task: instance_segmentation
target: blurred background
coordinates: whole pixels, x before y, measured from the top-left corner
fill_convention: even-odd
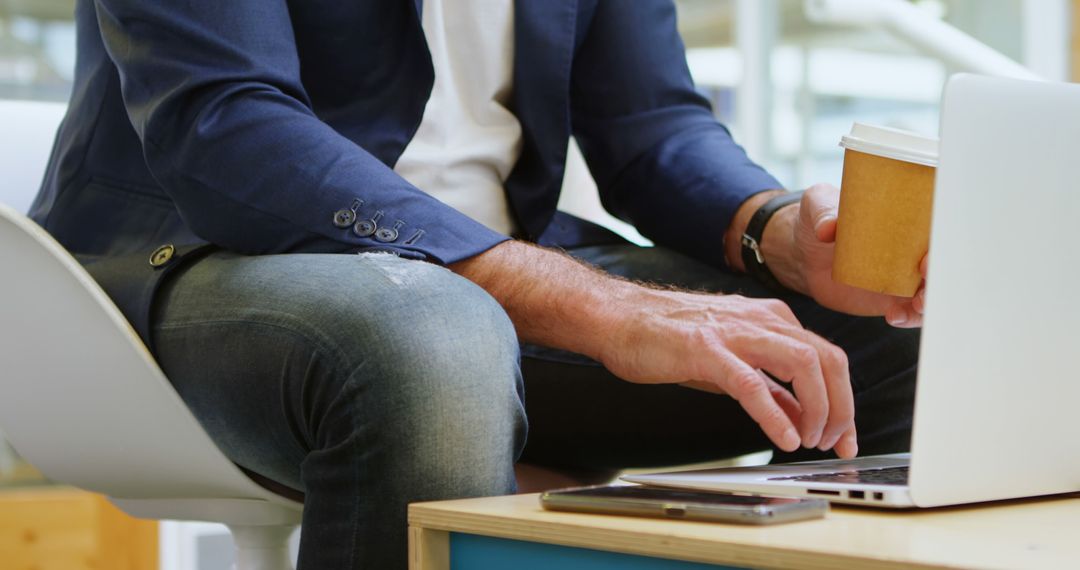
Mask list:
[[[890,23],[863,12],[878,0],[847,0],[851,18],[813,18],[813,0],[677,0],[680,30],[688,49],[688,63],[698,88],[713,104],[715,112],[754,159],[765,165],[790,189],[818,182],[839,184],[843,157],[837,143],[855,120],[937,135],[939,94],[947,76],[962,66],[900,32]],[[76,41],[72,19],[74,0],[0,0],[0,100],[57,103],[25,107],[50,118],[41,129],[20,131],[0,120],[0,148],[35,146],[43,160],[71,90]],[[891,0],[933,22],[946,22],[1046,79],[1059,81],[1080,80],[1080,0]],[[164,523],[161,528],[161,569],[229,568],[231,553],[227,536],[215,525]],[[23,488],[48,485],[5,444],[0,433],[0,487]],[[564,208],[603,220],[633,238],[633,231],[603,215],[593,192],[577,191],[564,194]],[[569,164],[568,186],[591,184],[578,157]],[[8,185],[37,188],[37,169],[24,181],[10,178],[1,149],[0,162]],[[25,210],[32,191],[18,205],[4,197],[0,188],[0,199]]]
[[[720,119],[731,127],[744,146],[791,188],[819,181],[839,182],[841,156],[835,144],[855,119],[935,134],[937,127],[937,101],[949,67],[935,56],[921,51],[881,26],[859,26],[813,23],[807,18],[803,0],[676,0],[691,70],[701,90],[709,96]],[[1071,0],[916,0],[911,3],[927,14],[951,24],[1048,79],[1070,80],[1072,34]],[[0,0],[0,99],[65,101],[70,93],[75,41],[72,19],[74,0]]]
[[[718,116],[730,126],[752,157],[763,163],[787,186],[796,189],[821,180],[839,185],[842,155],[836,145],[855,120],[937,135],[939,95],[947,75],[955,70],[933,54],[922,51],[881,25],[860,26],[811,23],[801,0],[678,0],[681,32],[688,48],[688,60],[697,85],[711,96]],[[931,17],[945,21],[1050,80],[1068,80],[1072,29],[1069,0],[919,0],[911,3]]]

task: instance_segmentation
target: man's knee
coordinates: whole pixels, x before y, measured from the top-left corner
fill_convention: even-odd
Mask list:
[[[343,453],[326,456],[337,464],[354,463],[350,456],[375,457],[370,467],[388,473],[419,469],[443,472],[449,480],[498,469],[507,474],[524,441],[525,424],[517,338],[510,320],[496,301],[478,286],[441,267],[386,255],[302,255],[251,257],[226,256],[211,259],[185,280],[187,294],[171,305],[173,322],[235,321],[251,324],[245,330],[263,332],[236,340],[251,352],[243,360],[260,363],[266,374],[280,374],[282,409],[295,436],[310,453],[340,447]]]
[[[347,351],[338,370],[336,407],[344,404],[349,410],[328,410],[328,415],[349,422],[349,427],[363,443],[360,448],[388,450],[385,468],[391,472],[423,472],[441,483],[433,483],[437,494],[451,496],[509,490],[513,479],[508,479],[511,466],[523,446],[526,427],[518,343],[514,327],[500,305],[480,287],[442,268],[378,255],[373,261],[380,276],[368,285],[375,288],[400,288],[397,295],[375,294],[383,301],[346,307],[328,305],[323,311],[335,344]]]
[[[429,396],[439,396],[442,407],[481,399],[489,403],[498,395],[518,397],[520,391],[519,346],[513,325],[501,306],[480,287],[446,269],[419,262],[402,260],[386,256],[377,256],[377,269],[400,286],[400,293],[392,296],[381,295],[378,306],[362,306],[353,321],[351,345],[356,352],[354,359],[363,361],[363,366],[380,372],[371,375],[373,380],[388,379],[387,405],[413,405]]]

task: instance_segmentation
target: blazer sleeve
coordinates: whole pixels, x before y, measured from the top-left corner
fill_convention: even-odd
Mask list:
[[[599,0],[588,28],[574,58],[571,82],[572,128],[598,186],[605,209],[635,226],[642,234],[657,243],[685,253],[710,264],[724,266],[722,238],[740,204],[755,193],[783,186],[750,158],[732,139],[728,130],[716,121],[706,100],[696,92],[686,63],[685,50],[677,31],[675,9],[671,0],[639,0],[620,2]]]
[[[300,79],[300,64],[286,0],[95,0],[98,21],[107,52],[119,71],[125,108],[143,146],[145,160],[155,178],[176,203],[183,220],[203,239],[242,253],[388,251],[407,257],[447,263],[470,257],[508,239],[410,185],[377,158],[334,130],[315,115]],[[360,220],[382,211],[381,227],[399,226],[395,240],[361,237],[333,223],[335,211],[349,208],[356,198],[362,200]]]

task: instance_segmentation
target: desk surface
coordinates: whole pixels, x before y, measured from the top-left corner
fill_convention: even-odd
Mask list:
[[[541,509],[537,494],[414,504],[409,507],[409,522],[418,541],[421,532],[447,531],[743,567],[796,568],[1080,568],[1080,493],[1066,496],[927,510],[895,511],[836,506],[825,519],[764,527],[757,527],[626,517],[550,512]]]

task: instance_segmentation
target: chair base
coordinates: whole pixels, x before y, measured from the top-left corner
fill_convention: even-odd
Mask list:
[[[249,525],[228,525],[237,548],[235,570],[294,570],[288,550],[288,541],[297,525],[253,526]]]
[[[108,497],[111,502],[125,512],[136,518],[215,522],[231,526],[245,527],[250,526],[297,526],[302,518],[302,505],[283,498],[276,498],[277,503],[259,498],[240,499],[218,498],[126,498]]]

